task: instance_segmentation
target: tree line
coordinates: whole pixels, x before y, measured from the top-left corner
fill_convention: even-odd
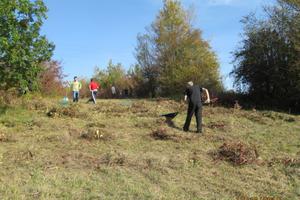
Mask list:
[[[153,22],[141,33],[137,37],[137,43],[134,53],[137,61],[126,71],[124,66],[120,63],[115,64],[110,60],[105,68],[96,68],[93,77],[101,83],[104,92],[109,93],[109,88],[113,85],[120,90],[129,89],[132,95],[137,97],[176,96],[181,95],[187,81],[192,81],[202,85],[217,94],[225,94],[219,70],[220,65],[217,58],[208,41],[203,39],[201,30],[192,23],[195,17],[192,11],[184,8],[179,0],[164,0],[163,5]],[[241,100],[259,106],[267,105],[282,108],[291,108],[299,111],[300,87],[300,4],[299,0],[278,0],[275,5],[264,8],[265,17],[259,18],[252,12],[241,20],[244,26],[244,30],[239,47],[233,52],[234,58],[234,68],[230,74],[234,77],[237,94],[243,94]],[[25,88],[29,86],[33,90],[39,90],[48,95],[63,94],[65,90],[64,78],[61,63],[51,60],[55,45],[47,40],[46,36],[40,35],[40,29],[47,16],[47,8],[42,0],[1,0],[0,8],[0,90],[6,90],[13,88]],[[89,80],[83,79],[84,84]]]

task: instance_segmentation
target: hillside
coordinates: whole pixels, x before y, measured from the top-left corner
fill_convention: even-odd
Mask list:
[[[86,104],[84,100],[78,104],[64,108],[59,106],[58,99],[28,99],[12,101],[10,106],[0,108],[0,199],[171,199],[232,199],[256,197],[274,197],[274,199],[300,199],[300,117],[277,112],[233,109],[218,107],[204,107],[204,137],[193,133],[185,133],[180,130],[184,122],[186,105],[168,100],[99,100],[97,105]],[[181,111],[172,124],[167,125],[159,115],[175,111]],[[196,127],[193,118],[192,131]]]

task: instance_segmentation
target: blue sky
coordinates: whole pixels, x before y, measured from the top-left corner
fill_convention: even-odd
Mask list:
[[[42,29],[42,33],[46,35],[49,40],[55,43],[56,47],[54,54],[54,59],[62,61],[64,72],[70,80],[75,75],[82,77],[91,77],[96,66],[104,69],[111,58],[115,63],[121,62],[127,70],[135,62],[134,53],[137,34],[145,32],[145,27],[149,26],[154,19],[162,5],[162,0],[44,0],[49,9],[48,18],[45,22]],[[227,88],[232,88],[232,80],[227,76],[233,67],[231,63],[232,59],[231,52],[237,47],[242,31],[242,25],[240,22],[241,18],[251,12],[261,13],[261,6],[273,4],[275,0],[182,0],[182,4],[187,8],[194,5],[196,18],[194,25],[202,30],[204,39],[208,40],[218,57],[220,64],[220,71]]]

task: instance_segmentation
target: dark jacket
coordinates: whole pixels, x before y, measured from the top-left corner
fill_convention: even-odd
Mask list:
[[[186,88],[185,95],[187,95],[189,100],[189,103],[196,105],[201,105],[202,103],[201,101],[202,87],[199,86],[199,85],[196,85]]]

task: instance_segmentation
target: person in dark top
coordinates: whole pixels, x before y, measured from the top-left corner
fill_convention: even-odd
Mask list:
[[[205,103],[209,103],[210,101],[210,99],[208,91],[206,88],[203,88],[198,85],[194,85],[193,82],[188,82],[188,87],[186,88],[185,95],[185,101],[189,100],[188,101],[188,108],[186,120],[183,129],[185,132],[189,131],[189,128],[193,114],[195,114],[197,126],[197,133],[202,133],[202,99],[201,101],[202,92],[205,91],[206,93],[207,99],[205,102]]]

